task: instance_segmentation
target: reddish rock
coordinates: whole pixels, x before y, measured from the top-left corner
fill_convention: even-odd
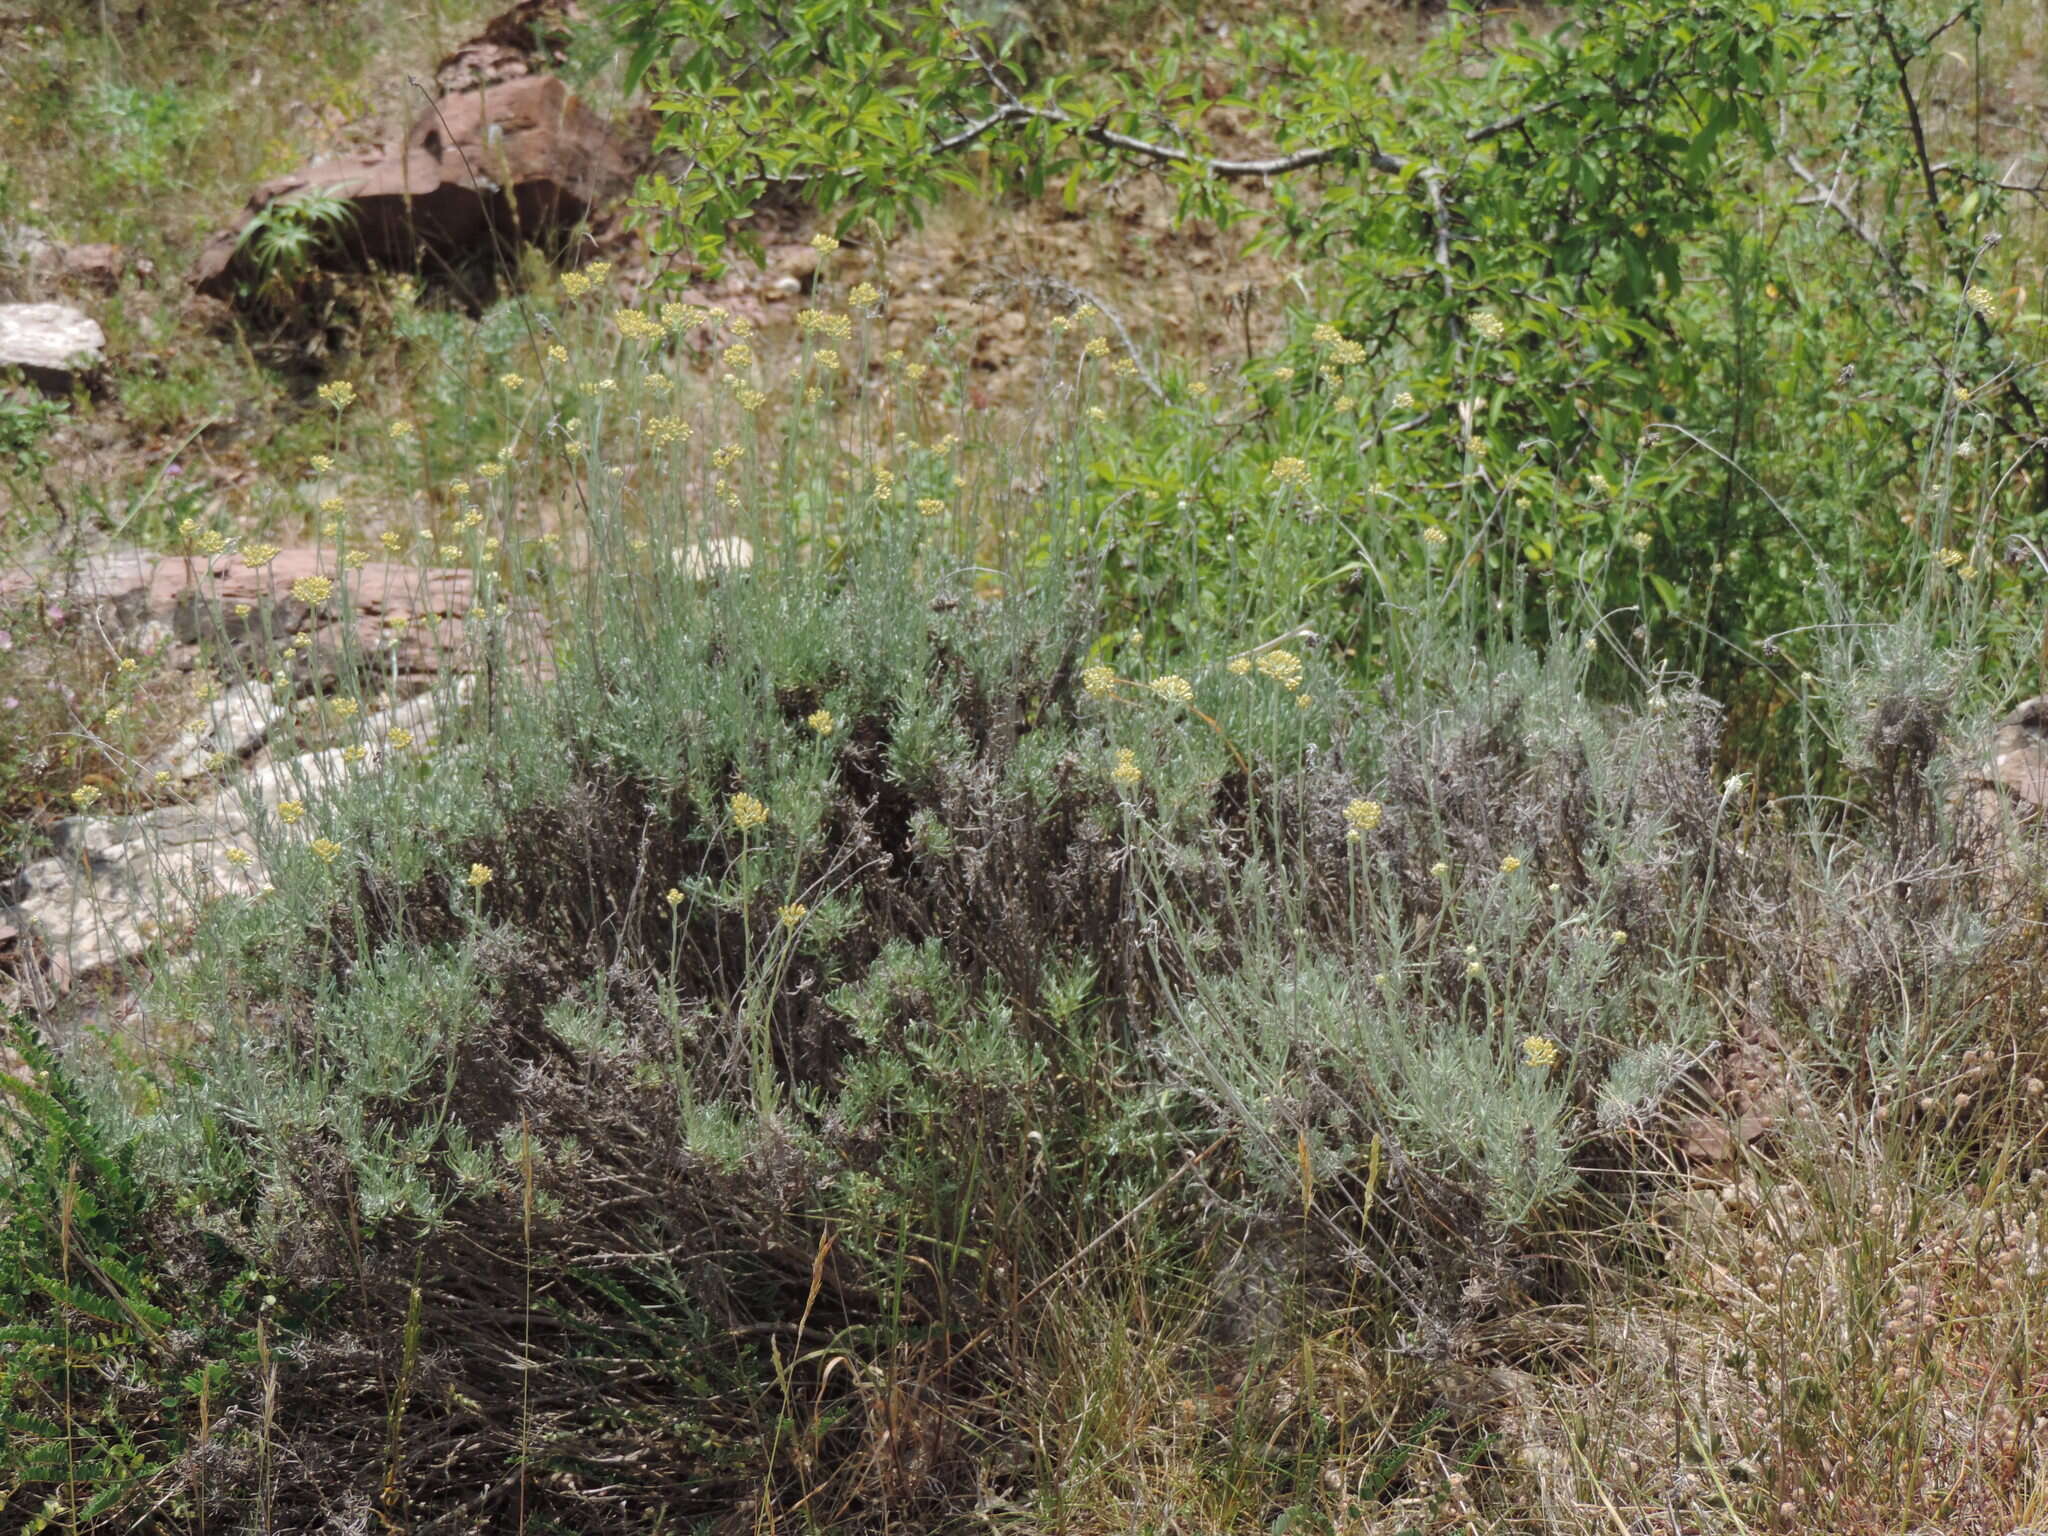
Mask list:
[[[261,568],[251,569],[232,553],[208,558],[163,556],[132,549],[107,550],[63,565],[0,572],[0,608],[39,599],[68,609],[93,611],[111,630],[131,634],[166,623],[184,665],[197,665],[209,650],[242,652],[245,667],[266,667],[277,641],[305,629],[316,639],[292,664],[306,674],[340,667],[351,642],[359,660],[374,657],[380,670],[418,677],[467,668],[474,659],[466,619],[474,600],[474,578],[469,570],[369,561],[355,571],[338,572],[334,552],[299,548],[282,551]],[[293,584],[314,575],[336,581],[333,593],[317,607],[292,594]],[[521,615],[522,630],[531,624],[531,615]]]
[[[383,153],[340,158],[303,169],[263,186],[248,203],[251,217],[278,199],[311,190],[342,195],[356,215],[336,254],[350,264],[412,269],[432,260],[454,262],[494,243],[549,243],[602,212],[631,188],[637,161],[617,134],[554,76],[526,75],[447,95],[421,113],[401,146]],[[249,274],[238,253],[244,226],[215,237],[204,250],[192,277],[201,294],[227,298]]]
[[[439,93],[445,95],[493,84],[536,73],[536,65],[559,65],[566,60],[571,24],[582,19],[575,6],[559,4],[554,0],[524,0],[492,19],[478,35],[462,43],[436,66],[435,77]]]

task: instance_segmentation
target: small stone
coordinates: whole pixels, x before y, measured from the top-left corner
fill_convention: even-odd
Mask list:
[[[745,571],[751,567],[754,556],[753,545],[744,538],[733,536],[705,541],[689,548],[674,550],[673,559],[689,580],[704,581],[716,574],[732,571]]]

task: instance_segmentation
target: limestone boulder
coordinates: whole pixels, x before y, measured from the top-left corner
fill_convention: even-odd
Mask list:
[[[92,382],[104,365],[105,336],[100,326],[85,313],[69,305],[54,303],[0,303],[0,374],[16,369],[30,382],[46,390],[67,394],[78,384]]]
[[[0,885],[0,942],[11,946],[16,985],[33,1002],[45,1003],[78,981],[135,959],[156,946],[174,944],[207,904],[225,895],[250,895],[265,884],[264,850],[281,838],[312,838],[318,815],[284,828],[273,816],[281,800],[300,800],[310,808],[353,775],[378,771],[390,752],[389,733],[396,727],[411,733],[416,747],[431,744],[441,723],[469,697],[473,684],[467,678],[358,721],[354,742],[255,765],[235,784],[203,798],[124,817],[71,816],[52,828],[53,854],[25,865],[8,888]],[[348,745],[366,749],[351,763]]]

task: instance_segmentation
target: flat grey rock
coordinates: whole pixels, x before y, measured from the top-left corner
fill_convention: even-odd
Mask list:
[[[24,304],[0,304],[0,370],[17,367],[34,383],[48,388],[65,389],[82,376],[96,371],[104,361],[105,336],[99,324],[73,306],[51,303]]]
[[[267,884],[259,826],[267,839],[311,839],[318,823],[313,814],[288,829],[275,823],[276,807],[286,799],[312,804],[354,775],[375,771],[391,728],[404,728],[423,741],[431,738],[443,708],[468,698],[472,680],[463,677],[451,689],[425,694],[360,721],[356,739],[369,750],[364,761],[351,765],[341,745],[251,767],[234,782],[206,798],[125,817],[72,816],[52,828],[53,854],[26,865],[14,881],[12,905],[0,904],[0,928],[32,943],[42,962],[37,980],[47,995],[65,991],[78,980],[135,958],[159,944],[173,946],[207,904],[224,895],[249,895]],[[260,709],[225,708],[215,721],[246,740]]]

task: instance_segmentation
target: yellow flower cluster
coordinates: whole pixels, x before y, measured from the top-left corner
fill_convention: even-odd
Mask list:
[[[306,808],[303,802],[296,799],[280,800],[276,808],[279,819],[287,825],[296,825],[306,815]]]
[[[861,282],[853,287],[848,294],[847,302],[856,309],[872,308],[881,302],[882,294],[873,284]]]
[[[1262,653],[1255,659],[1255,666],[1261,674],[1279,683],[1286,691],[1293,692],[1299,688],[1304,678],[1304,667],[1299,655],[1284,649],[1276,649]]]
[[[501,375],[498,380],[500,387],[510,392],[517,392],[525,387],[526,381],[523,376],[515,372],[508,372]]]
[[[251,569],[259,569],[269,564],[281,552],[278,546],[266,543],[244,545],[241,556],[244,565]]]
[[[693,434],[694,428],[681,417],[672,415],[651,417],[645,423],[644,432],[650,443],[657,448],[665,447],[688,440]]]
[[[561,286],[570,297],[579,297],[599,285],[609,274],[612,269],[611,262],[600,261],[588,265],[581,270],[564,273],[561,278]]]
[[[1497,342],[1505,336],[1506,326],[1499,316],[1490,310],[1481,309],[1473,314],[1470,321],[1472,329],[1483,339],[1489,342]]]
[[[411,731],[403,727],[393,726],[386,732],[386,742],[392,751],[404,751],[412,746],[415,738]]]
[[[1965,292],[1966,303],[1976,314],[1987,319],[1992,317],[1996,311],[1996,298],[1990,289],[1980,284],[1973,284]]]
[[[920,514],[926,517],[937,517],[945,511],[945,503],[939,498],[921,498],[916,503],[916,508]]]
[[[711,465],[714,470],[723,471],[738,461],[744,455],[744,446],[737,444],[726,444],[715,450],[711,456]]]
[[[1114,691],[1117,681],[1115,669],[1103,664],[1094,664],[1084,669],[1081,674],[1081,681],[1084,689],[1091,698],[1108,698]]]
[[[346,409],[356,401],[357,395],[353,384],[345,380],[338,380],[319,386],[316,392],[318,398],[338,412]]]
[[[636,309],[628,307],[617,310],[613,317],[613,325],[625,339],[651,343],[661,341],[666,333],[661,323]]]
[[[1448,543],[1448,534],[1440,527],[1431,524],[1423,530],[1422,537],[1425,543],[1435,548],[1439,548]]]
[[[1348,828],[1353,835],[1375,830],[1381,823],[1383,812],[1381,805],[1375,801],[1361,798],[1350,801],[1344,809],[1344,818]]]
[[[1524,1038],[1522,1045],[1524,1061],[1531,1067],[1546,1069],[1556,1064],[1560,1058],[1560,1052],[1555,1042],[1541,1035],[1532,1034]]]
[[[331,864],[342,850],[342,845],[324,836],[314,840],[309,846],[311,851],[325,863]]]
[[[877,501],[886,503],[892,501],[895,495],[895,478],[893,472],[886,468],[877,467],[874,472],[874,496]]]
[[[1098,336],[1090,339],[1082,348],[1082,356],[1086,358],[1100,358],[1108,355],[1110,348],[1109,342],[1106,338]]]
[[[833,340],[850,340],[852,333],[851,316],[808,307],[797,314],[797,326],[800,333],[808,334],[814,332]]]
[[[777,908],[778,919],[783,927],[792,929],[800,925],[808,914],[808,907],[801,903],[791,903]]]
[[[1154,678],[1149,685],[1151,692],[1156,696],[1170,703],[1185,705],[1192,702],[1193,692],[1191,685],[1184,676],[1169,674]]]
[[[472,889],[480,889],[492,880],[494,872],[491,867],[480,863],[472,863],[465,882]]]
[[[71,798],[76,808],[82,812],[87,811],[102,798],[102,792],[96,785],[80,785],[72,791]]]
[[[1367,361],[1367,352],[1363,345],[1342,335],[1335,327],[1326,324],[1317,326],[1314,336],[1315,342],[1326,350],[1330,365],[1340,367],[1359,366]]]
[[[768,808],[761,800],[745,792],[738,792],[729,797],[728,807],[736,826],[743,832],[755,830],[767,822],[769,815]]]
[[[1134,789],[1142,782],[1143,774],[1136,762],[1134,752],[1130,749],[1118,749],[1110,775],[1112,782],[1122,789]]]
[[[806,717],[806,724],[818,736],[823,737],[831,735],[836,727],[836,721],[828,709],[820,708]]]
[[[1302,458],[1294,456],[1284,456],[1273,462],[1269,469],[1269,478],[1282,485],[1306,486],[1309,480],[1308,466]]]
[[[726,348],[721,357],[722,366],[731,369],[751,367],[756,359],[751,346],[743,342],[736,342]]]
[[[1503,859],[1500,867],[1503,874],[1512,874],[1520,870],[1522,863],[1518,857],[1510,855]]]
[[[317,606],[323,603],[334,593],[334,582],[326,576],[313,575],[300,578],[292,583],[290,590],[293,597],[311,606]]]
[[[813,249],[821,254],[827,254],[840,248],[840,242],[833,236],[827,233],[819,232],[813,236],[809,243]]]
[[[696,329],[709,324],[714,316],[714,311],[698,305],[669,302],[661,306],[660,315],[663,326],[673,333]]]

